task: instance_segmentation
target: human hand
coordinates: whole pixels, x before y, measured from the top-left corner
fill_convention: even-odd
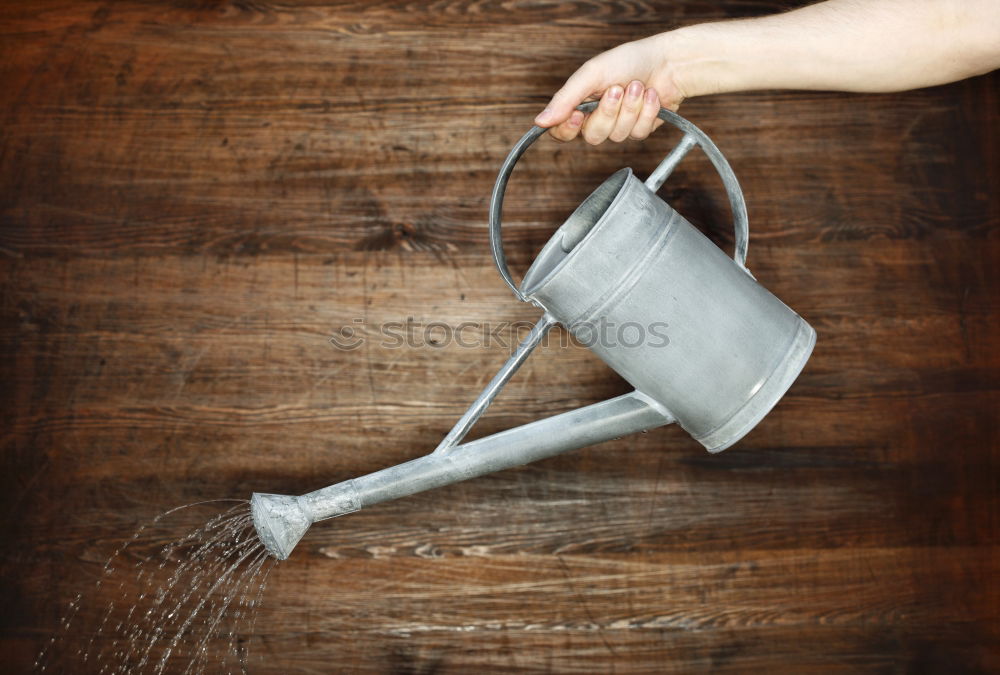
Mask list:
[[[624,44],[596,56],[579,68],[553,97],[543,112],[536,117],[535,124],[550,129],[549,134],[558,141],[569,141],[581,134],[588,143],[595,145],[609,139],[617,143],[627,139],[642,140],[663,123],[656,117],[661,106],[676,111],[685,96],[676,82],[666,56],[666,33],[641,40]],[[582,101],[601,99],[597,109],[588,115],[575,109]]]

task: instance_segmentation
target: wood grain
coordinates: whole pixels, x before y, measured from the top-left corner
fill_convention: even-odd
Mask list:
[[[682,24],[783,10],[793,2],[229,2],[227,1],[0,3],[0,514],[0,660],[3,672],[26,672],[76,593],[90,592],[105,560],[141,523],[178,504],[266,491],[299,493],[412,458],[431,450],[497,368],[536,311],[513,300],[487,254],[486,207],[497,167],[539,108],[581,61],[614,44]],[[779,406],[738,447],[711,457],[678,428],[653,431],[380,506],[313,528],[290,560],[275,567],[255,631],[248,638],[252,673],[690,672],[995,672],[1000,669],[1000,395],[999,78],[994,74],[943,87],[888,96],[762,92],[688,101],[682,112],[709,133],[729,158],[747,194],[752,230],[749,264],[759,280],[815,326],[820,339],[808,367]],[[607,147],[539,142],[514,173],[505,213],[505,237],[513,267],[522,272],[553,229],[600,180],[623,164],[648,173],[674,139],[666,130],[646,143]],[[515,378],[472,433],[485,434],[623,393],[627,386],[559,329]],[[707,160],[692,155],[661,194],[724,248],[733,243],[724,193]],[[87,602],[66,645],[85,640],[114,591],[104,588]],[[192,513],[149,535],[129,555],[147,553],[199,523]],[[409,326],[412,346],[391,345],[389,324]],[[349,351],[330,342],[348,327],[364,342]]]

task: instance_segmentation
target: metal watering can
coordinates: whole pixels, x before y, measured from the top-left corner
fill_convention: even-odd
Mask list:
[[[491,198],[489,227],[492,252],[499,271],[516,296],[543,309],[542,318],[432,454],[300,496],[253,493],[251,503],[252,517],[261,542],[277,559],[286,559],[312,522],[349,513],[374,504],[552,456],[559,453],[676,422],[711,452],[720,452],[740,440],[770,411],[796,378],[811,354],[817,336],[813,328],[754,279],[745,266],[749,234],[746,207],[739,184],[726,159],[706,134],[680,116],[663,108],[658,116],[683,131],[682,139],[643,184],[626,167],[613,174],[577,208],[545,245],[518,287],[510,274],[502,247],[500,221],[506,184],[519,157],[546,130],[535,126],[517,142],[501,167]],[[631,393],[462,444],[461,440],[554,324],[561,323],[635,388]],[[735,252],[732,260],[654,193],[693,146],[700,145],[722,178],[735,219]],[[597,103],[586,103],[579,109],[591,112]]]

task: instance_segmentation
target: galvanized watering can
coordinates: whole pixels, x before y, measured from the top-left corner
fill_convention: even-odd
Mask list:
[[[251,498],[252,518],[261,541],[272,555],[284,560],[313,522],[349,513],[374,504],[555,455],[562,452],[676,422],[711,452],[723,451],[747,434],[772,408],[792,384],[811,354],[817,334],[804,320],[753,279],[745,265],[748,242],[748,222],[742,191],[726,159],[702,130],[665,108],[658,115],[685,133],[679,143],[643,183],[628,169],[619,170],[598,187],[550,238],[518,287],[510,274],[502,248],[500,222],[506,183],[519,157],[545,130],[535,126],[514,146],[500,169],[490,205],[490,234],[493,257],[502,276],[518,298],[536,305],[544,312],[534,328],[434,452],[420,458],[298,497],[256,493]],[[567,328],[635,388],[631,393],[469,442],[458,444],[551,327],[558,322]],[[722,177],[735,219],[735,252],[732,260],[654,193],[693,146],[700,146]],[[579,107],[591,112],[596,102]]]

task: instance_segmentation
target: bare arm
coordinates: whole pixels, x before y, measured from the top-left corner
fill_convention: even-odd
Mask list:
[[[589,143],[645,137],[655,127],[654,116],[660,103],[675,110],[685,98],[710,94],[759,89],[799,89],[868,92],[896,91],[947,83],[1000,68],[1000,0],[830,0],[774,16],[694,25],[625,44],[594,57],[573,74],[535,121],[561,140],[569,140],[581,132]],[[573,108],[588,98],[601,98],[601,106],[587,119]]]

